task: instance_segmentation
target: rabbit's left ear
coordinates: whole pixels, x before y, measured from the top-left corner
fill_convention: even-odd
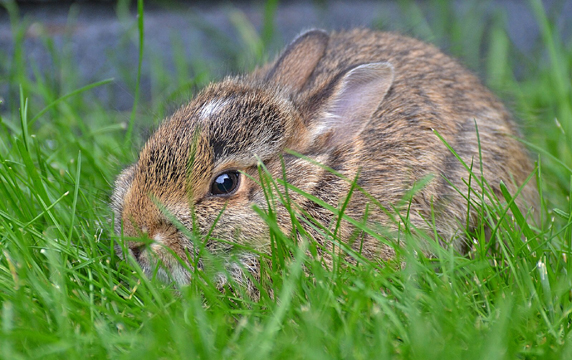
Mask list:
[[[267,75],[266,80],[289,88],[295,92],[301,89],[308,79],[319,61],[324,55],[329,40],[329,36],[324,30],[310,30],[300,35],[287,47],[274,66]]]
[[[392,86],[394,78],[394,68],[389,62],[379,62],[360,65],[347,72],[335,85],[333,93],[326,102],[325,113],[309,126],[314,139],[326,134],[326,147],[335,147],[353,141],[364,129]]]

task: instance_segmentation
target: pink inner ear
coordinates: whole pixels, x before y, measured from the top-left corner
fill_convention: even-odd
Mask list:
[[[386,62],[361,65],[351,70],[343,77],[337,91],[333,94],[329,103],[326,114],[316,128],[317,136],[321,133],[330,133],[329,146],[333,147],[350,142],[361,133],[370,121],[372,116],[379,106],[393,83],[394,73],[393,66]]]

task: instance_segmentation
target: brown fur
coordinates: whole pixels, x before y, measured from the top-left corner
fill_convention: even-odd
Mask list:
[[[284,153],[285,149],[293,149],[353,179],[359,171],[358,184],[389,210],[398,204],[408,190],[427,176],[435,177],[412,198],[409,220],[418,228],[425,229],[433,206],[437,230],[440,236],[462,251],[465,238],[457,236],[460,224],[478,225],[477,213],[470,213],[467,220],[467,203],[454,187],[466,193],[467,171],[432,131],[437,130],[467,164],[480,168],[475,121],[479,130],[484,175],[498,196],[501,179],[513,193],[533,170],[525,149],[515,138],[519,133],[509,113],[474,75],[432,46],[401,35],[364,30],[336,33],[310,31],[297,38],[276,61],[246,76],[232,77],[210,85],[163,123],[145,145],[137,162],[122,173],[116,181],[112,202],[116,217],[115,230],[136,238],[145,233],[158,243],[143,252],[138,242],[130,242],[129,247],[147,273],[152,273],[157,256],[167,271],[180,283],[189,282],[190,276],[167,251],[167,246],[183,259],[195,250],[192,242],[180,233],[156,205],[160,203],[186,227],[192,230],[194,210],[196,232],[206,235],[222,208],[226,207],[212,233],[212,237],[269,251],[268,227],[253,210],[252,205],[266,208],[263,190],[253,181],[242,174],[239,189],[231,196],[214,196],[208,191],[215,177],[226,170],[239,170],[256,178],[259,158],[274,177],[281,177],[283,156],[289,183],[336,206],[345,198],[350,186],[348,182],[307,161]],[[333,217],[330,212],[295,193],[292,198],[299,206],[327,226]],[[393,249],[367,236],[358,246],[369,257],[392,258]],[[360,219],[369,200],[357,190],[346,211],[351,218]],[[369,221],[396,230],[397,225],[382,211],[370,205]],[[224,255],[232,246],[225,242],[211,240],[205,246],[211,253]],[[530,184],[523,189],[519,204],[536,205],[535,188]],[[290,218],[284,208],[278,207],[279,226],[290,232]],[[340,230],[343,239],[350,238],[352,227],[344,221]],[[244,264],[254,264],[253,256],[245,256]],[[317,233],[316,241],[325,242]]]

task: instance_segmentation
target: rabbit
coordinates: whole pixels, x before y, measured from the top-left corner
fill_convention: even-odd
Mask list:
[[[117,178],[111,200],[115,232],[131,238],[146,236],[153,242],[129,241],[126,247],[148,276],[156,272],[160,277],[184,285],[191,281],[192,273],[173,253],[186,262],[197,251],[195,245],[170,219],[199,234],[211,234],[204,248],[216,258],[227,259],[237,244],[266,253],[271,249],[268,226],[252,207],[267,208],[267,199],[258,181],[258,166],[261,162],[273,177],[281,178],[285,169],[287,183],[301,191],[289,191],[292,203],[327,228],[335,225],[336,217],[331,211],[300,194],[305,192],[336,208],[345,200],[354,180],[361,191],[354,191],[344,212],[348,219],[362,220],[367,209],[367,223],[397,232],[399,225],[387,210],[408,211],[408,219],[416,229],[435,231],[444,244],[466,253],[468,244],[462,227],[479,225],[478,212],[467,204],[469,172],[445,143],[480,176],[481,170],[496,195],[501,197],[499,182],[503,181],[513,194],[524,185],[516,202],[533,210],[538,200],[533,181],[524,184],[534,168],[526,148],[517,139],[520,135],[517,125],[503,104],[468,70],[433,46],[400,34],[361,29],[334,32],[311,30],[301,34],[273,61],[249,74],[230,77],[209,85],[162,123],[143,147],[136,163],[126,168]],[[389,260],[395,256],[394,247],[366,234],[347,245],[371,259]],[[244,271],[258,276],[259,258],[245,251],[238,262],[227,260],[230,274],[237,282],[245,284]],[[279,228],[288,233],[292,231],[290,215],[283,205],[275,208]],[[357,228],[348,221],[342,221],[337,233],[343,241],[349,241]],[[321,249],[332,249],[328,237],[313,228],[307,228]],[[405,205],[407,209],[398,209],[407,193],[418,183],[424,184]],[[473,180],[472,192],[480,193],[477,180]],[[328,250],[319,254],[328,262]],[[206,266],[199,258],[198,267]]]

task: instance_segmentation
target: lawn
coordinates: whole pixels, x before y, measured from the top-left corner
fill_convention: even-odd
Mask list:
[[[403,26],[412,35],[437,44],[466,63],[506,102],[518,118],[536,164],[541,206],[538,223],[529,219],[512,204],[510,193],[489,207],[482,208],[483,219],[496,230],[488,243],[482,231],[471,234],[476,244],[468,255],[435,247],[435,256],[427,259],[417,247],[409,229],[402,231],[409,245],[397,249],[396,260],[386,263],[357,257],[351,264],[337,258],[336,266],[328,269],[310,255],[316,246],[306,242],[301,245],[278,231],[271,232],[276,245],[268,259],[260,299],[257,303],[238,293],[219,292],[208,274],[199,274],[189,286],[178,287],[145,277],[136,263],[116,257],[113,246],[124,241],[113,233],[109,201],[114,179],[124,166],[134,161],[146,137],[144,129],[153,127],[171,108],[209,81],[217,79],[216,72],[204,67],[204,62],[188,62],[175,39],[172,44],[178,64],[175,71],[164,71],[162,64],[142,47],[145,15],[140,2],[139,17],[117,12],[128,25],[125,33],[141,60],[151,59],[150,74],[136,72],[127,84],[134,100],[132,110],[119,111],[96,96],[95,90],[110,86],[118,80],[101,78],[94,83],[76,83],[77,66],[69,52],[60,52],[47,35],[43,41],[52,58],[51,71],[40,71],[23,46],[29,23],[21,18],[13,2],[2,3],[11,16],[14,52],[9,54],[0,48],[0,89],[8,89],[0,113],[0,359],[62,359],[89,358],[170,359],[217,358],[250,359],[371,359],[376,358],[457,359],[572,358],[572,38],[562,38],[539,0],[528,2],[542,35],[529,54],[521,54],[506,34],[503,14],[472,13],[471,21],[448,1],[427,1],[439,16],[425,17],[414,1],[401,1],[398,8],[420,26]],[[268,49],[277,47],[273,23],[279,15],[272,0],[262,8],[265,26],[258,32],[242,16],[234,24],[244,46],[238,46],[228,67],[246,69],[272,55]],[[151,96],[140,95],[140,78],[151,78]],[[391,30],[379,22],[379,29]]]

